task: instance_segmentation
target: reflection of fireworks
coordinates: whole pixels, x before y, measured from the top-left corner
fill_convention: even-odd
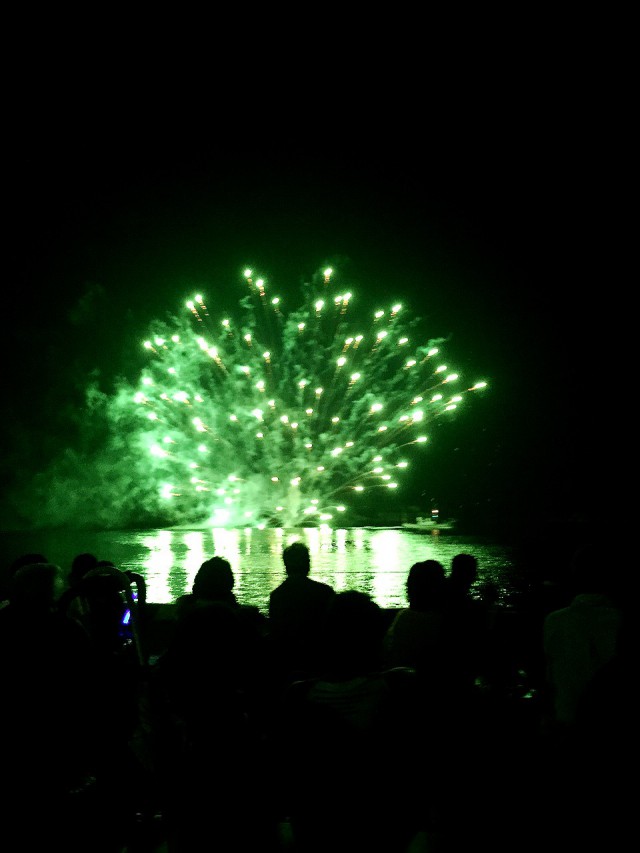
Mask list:
[[[484,381],[462,391],[454,390],[460,383],[458,375],[441,362],[436,342],[414,345],[409,333],[417,321],[406,322],[400,304],[376,313],[362,332],[351,325],[349,314],[351,293],[334,293],[329,269],[303,288],[304,306],[284,317],[278,299],[268,297],[264,281],[245,271],[247,293],[241,301],[242,320],[217,315],[201,294],[189,301],[183,319],[174,318],[144,343],[151,357],[136,389],[119,388],[119,400],[126,394],[135,404],[132,413],[136,444],[145,452],[156,489],[157,512],[173,522],[209,521],[216,526],[308,526],[321,523],[349,525],[349,510],[358,510],[359,495],[373,489],[396,490],[409,463],[410,446],[427,442],[426,428],[435,418],[446,416],[460,404],[467,392],[485,387]]]

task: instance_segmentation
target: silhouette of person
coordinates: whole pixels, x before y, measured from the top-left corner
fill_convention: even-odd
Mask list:
[[[381,671],[382,643],[386,626],[384,611],[365,593],[349,589],[335,594],[326,611],[321,628],[324,652],[320,676],[292,683],[284,693],[280,750],[276,752],[296,847],[304,853],[317,853],[328,850],[344,853],[359,849],[380,853],[404,852],[414,831],[412,806],[407,790],[415,783],[404,762],[406,752],[399,756],[394,748],[400,726],[410,727],[404,706],[402,686]]]
[[[303,542],[295,541],[284,548],[282,556],[286,574],[285,580],[271,591],[269,598],[269,630],[275,665],[281,672],[285,680],[317,674],[319,661],[319,629],[327,609],[335,594],[334,589],[329,585],[309,577],[311,566],[309,549]]]
[[[41,831],[47,840],[39,839],[42,846],[57,841],[67,849],[73,849],[70,838],[73,827],[67,823],[73,803],[83,803],[83,798],[73,799],[72,791],[83,787],[95,771],[97,744],[95,726],[96,704],[94,655],[89,636],[75,620],[58,611],[56,600],[65,583],[60,567],[47,561],[20,565],[13,574],[8,592],[8,605],[0,610],[0,667],[3,684],[3,699],[0,705],[0,730],[4,739],[3,772],[5,776],[4,831],[9,832],[9,823],[16,824],[16,835],[25,849],[40,849],[35,840]]]
[[[569,604],[547,614],[543,622],[543,643],[546,686],[548,693],[548,710],[552,725],[562,728],[571,726],[574,722],[577,706],[586,687],[598,670],[614,657],[622,620],[622,612],[615,599],[616,588],[615,577],[619,567],[611,564],[606,552],[595,543],[588,543],[575,550],[570,570],[574,594]]]

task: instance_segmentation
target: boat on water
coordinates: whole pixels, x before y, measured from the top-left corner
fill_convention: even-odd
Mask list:
[[[414,522],[406,522],[402,523],[402,528],[419,532],[436,532],[442,530],[452,530],[455,526],[455,519],[441,520],[437,512],[432,512],[431,517],[426,517],[418,516]]]

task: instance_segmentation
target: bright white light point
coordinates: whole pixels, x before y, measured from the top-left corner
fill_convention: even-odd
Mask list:
[[[434,355],[438,353],[439,352],[438,348],[433,348],[429,350],[427,354],[429,357]]]
[[[315,307],[316,311],[320,311],[323,307],[324,305],[324,301],[322,300],[318,300],[317,302],[316,300]]]
[[[337,416],[335,416],[331,418],[332,423],[338,423],[340,420],[341,419]]]
[[[233,503],[233,499],[231,497],[227,497],[224,499],[224,503],[228,505],[230,505]]]
[[[375,412],[379,411],[383,408],[383,404],[379,403],[373,403],[371,407],[370,412]]]
[[[179,335],[175,334],[171,337],[172,342],[177,343],[181,340],[180,339]]]
[[[437,373],[435,374],[443,372],[448,369],[446,365],[441,365],[433,372]]]
[[[308,383],[308,381],[303,379],[302,381],[301,379],[298,383],[299,388],[304,388]]]
[[[305,323],[303,322],[302,322],[298,324],[298,330],[302,331],[305,327]]]
[[[462,401],[462,396],[458,395],[455,396],[451,398],[451,402],[457,403],[458,402]]]
[[[401,417],[400,415],[399,421],[402,422],[409,420],[409,416],[407,415],[402,415]]]
[[[383,432],[387,430],[387,426],[385,425],[383,425],[379,427],[377,431],[379,432]]]
[[[333,271],[333,269],[331,268],[326,268],[324,271],[323,275],[326,277],[330,277],[332,275]]]
[[[352,447],[354,443],[353,441],[348,441],[345,443],[345,447]]]
[[[293,429],[297,429],[298,427],[298,422],[291,422],[291,428]]]
[[[400,461],[402,462],[397,463],[396,467],[400,468],[404,468],[408,467],[408,462],[404,461]]]
[[[225,490],[222,488],[220,488],[216,490],[216,495],[221,497],[222,496],[225,494]],[[218,512],[217,510],[216,512]]]
[[[134,399],[133,397],[135,403],[140,403],[145,402],[146,398],[145,394],[141,392],[137,392],[134,396]]]
[[[150,349],[152,348],[152,344],[151,341],[147,340],[148,341],[144,341],[143,345],[145,348]]]
[[[361,374],[359,373],[355,373],[350,376],[351,381],[356,381],[361,378]]]
[[[280,417],[280,421],[285,424],[288,423],[288,416],[285,414]]]
[[[384,330],[378,333],[377,338],[378,341],[381,340],[386,337],[388,333]]]
[[[263,415],[263,411],[260,409],[256,408],[251,411],[251,413],[256,419],[261,420],[262,420]]]
[[[257,434],[256,432],[256,438],[261,439],[265,436],[263,434],[262,432],[258,432]]]
[[[381,467],[377,467],[373,469],[373,473],[380,474],[385,470]]]
[[[283,506],[276,506],[276,511],[281,511],[283,510]]]
[[[346,362],[346,358],[342,356],[337,359],[337,364],[339,367],[343,366]]]
[[[377,462],[382,461],[382,457],[383,456],[379,455],[373,458],[374,463],[375,462]]]
[[[334,448],[331,452],[331,456],[335,457],[341,454],[343,449],[340,447],[336,447],[338,448]]]
[[[391,307],[392,312],[397,313],[400,309],[401,311],[402,305],[398,303]]]
[[[238,478],[234,475],[232,474],[228,476],[228,480],[231,482],[235,482],[237,479]]]
[[[449,375],[445,378],[444,382],[449,382],[454,381],[458,379],[458,374],[453,373]]]
[[[355,339],[358,343],[362,341],[363,337],[363,335],[357,335]]]
[[[256,280],[256,286],[259,288],[263,288],[264,286],[264,280],[261,278],[260,278]]]
[[[316,470],[320,472],[325,470],[325,466],[317,466],[317,468]]]
[[[339,304],[342,300],[342,296],[337,296],[335,297],[334,298],[334,302],[335,304]]]
[[[397,488],[398,484],[395,482],[390,482],[392,483],[387,483],[386,486],[388,488]]]
[[[229,419],[233,422],[237,422],[238,420],[237,416],[235,414],[231,414]]]
[[[272,478],[271,476],[271,481],[274,482],[279,482],[279,478],[277,476],[273,476]]]
[[[376,312],[375,311],[374,317],[377,319],[382,318],[380,317],[384,316],[384,311],[380,310]]]
[[[163,439],[163,443],[167,444],[171,443],[175,443],[171,437],[169,436],[165,436]]]
[[[312,449],[313,446],[311,442],[306,442],[304,446],[308,449]]]
[[[299,484],[301,480],[301,478],[299,477],[295,477],[290,481],[290,485],[294,487],[297,487]]]
[[[418,443],[423,443],[427,441],[427,437],[425,436],[421,436],[416,439],[417,444]]]
[[[246,374],[244,375],[249,375],[250,371],[250,368],[247,366],[242,366],[241,369],[242,372]]]
[[[315,389],[315,392],[316,396],[320,396],[323,392],[323,388],[319,387]]]
[[[314,505],[317,505],[319,502],[320,501],[316,498],[312,499],[311,499],[310,503]]]
[[[197,449],[198,449],[199,452],[204,453],[208,452],[208,450],[206,446],[204,445],[199,445]]]
[[[202,422],[201,418],[197,417],[195,418],[193,418],[192,421],[193,425],[197,427],[201,427],[202,426]]]
[[[407,361],[405,366],[408,368],[413,366],[416,364],[416,360],[414,359],[412,359]]]
[[[265,382],[262,380],[261,380],[257,382],[255,387],[259,390],[262,391],[264,390],[265,386]]]
[[[332,515],[328,513],[324,513],[320,515],[320,519],[323,521],[327,521],[332,519]]]
[[[195,308],[195,303],[192,301],[194,300],[190,300],[186,302],[186,306],[191,310],[194,310]]]
[[[308,515],[317,512],[317,511],[316,507],[312,506],[308,506],[303,509],[303,513]]]
[[[212,358],[214,359],[218,358],[219,353],[216,347],[212,347],[207,350],[208,355]]]
[[[201,481],[196,477],[192,477],[191,479],[190,477],[190,482],[193,484],[199,483]]]
[[[263,358],[267,361],[270,357],[270,353],[269,351],[265,351],[263,354]]]
[[[194,300],[201,304],[203,303],[203,298],[201,294],[197,294],[194,298],[196,299]]]
[[[150,447],[150,451],[151,455],[161,458],[167,457],[168,453],[162,448],[158,445],[154,445]]]
[[[197,402],[203,402],[203,399],[201,395],[197,394],[194,398]]]
[[[338,512],[344,512],[346,509],[347,508],[343,505],[340,505],[335,507]]]
[[[355,491],[363,491],[364,489],[364,487],[360,485],[356,486],[354,488]]]
[[[412,421],[415,423],[420,422],[423,418],[424,414],[422,410],[416,410],[412,415]]]
[[[350,337],[344,340],[346,345],[350,345],[352,342],[353,344],[354,338],[352,337]]]
[[[450,411],[456,409],[456,405],[455,404],[451,404],[445,407],[445,411]]]
[[[432,402],[436,402],[441,400],[443,399],[443,395],[441,394],[435,394],[431,399]]]
[[[281,300],[277,297],[274,297],[271,302],[272,305],[278,305],[280,301]]]
[[[142,382],[143,385],[149,386],[153,385],[153,380],[149,377],[143,377]]]
[[[406,337],[402,337],[404,338],[399,339],[398,343],[400,344],[398,345],[403,345],[407,343],[409,339]]]
[[[252,339],[252,337],[250,333],[248,333],[244,335],[244,339],[245,341],[250,342]]]
[[[390,475],[386,474],[388,475],[382,475],[381,479],[386,480],[384,481],[391,479]]]
[[[158,415],[154,412],[150,412],[148,415],[148,419],[153,421],[158,419]]]
[[[189,466],[191,469],[195,469],[199,468],[199,467],[198,463],[193,462],[189,464]]]
[[[245,277],[246,278],[250,278],[252,275],[252,270],[248,268],[246,268],[243,273],[243,274]]]
[[[276,407],[275,406],[275,401],[276,400],[272,399],[268,401],[268,405],[272,408]]]
[[[229,319],[224,319],[223,321],[222,319],[222,324],[224,327],[228,327],[230,323]]]
[[[486,387],[487,383],[483,381],[481,381],[472,386],[471,390],[474,390]]]
[[[306,414],[309,415],[313,414],[313,409],[311,408],[307,408],[305,411]]]

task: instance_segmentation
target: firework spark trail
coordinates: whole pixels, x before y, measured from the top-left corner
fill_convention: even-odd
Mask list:
[[[348,523],[350,508],[356,508],[360,493],[376,488],[395,489],[399,484],[398,475],[410,464],[405,448],[427,442],[426,428],[434,419],[451,413],[468,392],[487,386],[483,381],[455,394],[457,374],[434,359],[440,357],[435,341],[412,343],[411,333],[417,318],[406,318],[400,305],[376,312],[367,328],[360,330],[351,325],[350,311],[354,298],[348,291],[334,293],[328,269],[303,286],[303,306],[284,316],[278,298],[269,299],[265,282],[245,270],[247,293],[240,299],[241,321],[215,314],[201,294],[187,303],[187,311],[144,343],[151,357],[133,397],[138,407],[138,445],[150,455],[158,493],[171,520],[179,522],[207,521],[219,526],[306,526],[316,523]]]

